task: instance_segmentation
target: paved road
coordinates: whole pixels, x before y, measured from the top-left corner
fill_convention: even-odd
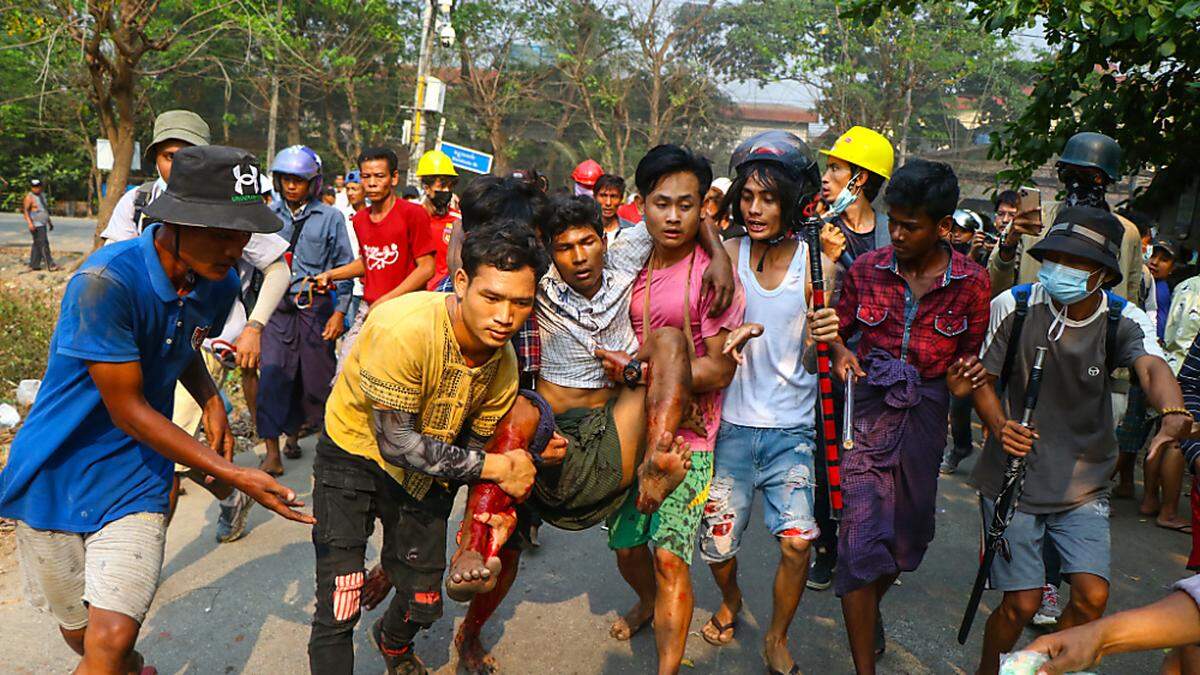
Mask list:
[[[50,235],[50,240],[52,251],[83,253],[91,250],[96,223],[95,219],[61,217],[55,216],[51,218],[55,226]],[[22,215],[18,213],[0,212],[0,246],[14,246],[27,247],[31,244],[27,226]]]
[[[182,500],[170,531],[162,583],[138,645],[162,673],[298,673],[307,670],[305,647],[313,600],[312,552],[306,529],[257,509],[250,516],[250,533],[241,541],[219,547],[212,539],[218,506],[206,492],[194,486]],[[600,530],[572,534],[545,527],[541,550],[525,557],[520,578],[483,638],[509,673],[652,673],[655,661],[653,637],[647,632],[624,644],[607,638],[608,625],[632,600],[619,576]],[[889,645],[879,670],[888,673],[972,673],[983,621],[979,620],[969,645],[959,647],[953,638],[975,568],[976,504],[960,475],[941,480],[938,536],[920,571],[905,576],[883,604]],[[750,528],[741,560],[747,610],[735,644],[720,650],[707,645],[696,633],[719,601],[706,569],[695,569],[699,601],[686,654],[697,672],[762,673],[759,646],[769,615],[769,595],[776,556],[774,545],[759,522]],[[1139,522],[1133,502],[1118,501],[1113,526],[1115,570],[1113,610],[1140,604],[1164,595],[1171,582],[1182,575],[1188,538]],[[0,671],[23,673],[67,672],[75,662],[48,616],[33,612],[20,601],[19,575],[11,558],[0,561],[0,621],[6,636]],[[831,675],[851,672],[838,604],[830,592],[807,592],[790,635],[795,656],[804,672]],[[445,618],[418,639],[418,652],[437,673],[452,673],[456,664],[449,641],[465,607],[450,603]],[[1157,673],[1158,654],[1112,657],[1100,671],[1106,673]],[[289,463],[284,481],[307,497],[311,492],[312,437],[304,442],[305,458]],[[356,636],[358,658],[355,673],[380,673],[381,665],[362,631],[381,609],[367,615]],[[984,608],[993,606],[998,596],[989,593]],[[256,460],[247,453],[238,459],[245,464]]]

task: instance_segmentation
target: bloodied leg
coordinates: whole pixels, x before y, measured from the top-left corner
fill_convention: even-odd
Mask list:
[[[447,594],[454,600],[467,600],[475,594],[492,590],[496,584],[501,563],[498,553],[515,525],[514,500],[494,483],[479,483],[471,487],[466,510],[459,533],[458,548],[453,557],[446,584]],[[538,408],[521,395],[497,427],[495,433],[484,447],[485,453],[504,453],[516,449],[527,449],[533,440],[540,418]]]

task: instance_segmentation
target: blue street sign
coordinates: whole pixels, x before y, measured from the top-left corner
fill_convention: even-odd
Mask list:
[[[443,141],[440,145],[440,149],[449,156],[453,165],[457,168],[480,174],[487,174],[491,171],[493,160],[493,155],[476,150]]]

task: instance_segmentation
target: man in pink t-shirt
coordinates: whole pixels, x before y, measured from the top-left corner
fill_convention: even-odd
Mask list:
[[[625,617],[631,634],[653,617],[660,672],[678,672],[683,654],[694,603],[689,570],[712,474],[712,452],[719,427],[722,390],[731,382],[737,365],[732,357],[721,352],[729,331],[741,324],[745,303],[739,287],[729,308],[710,317],[713,298],[702,291],[702,277],[710,258],[696,241],[701,221],[701,206],[713,175],[708,161],[679,146],[663,145],[652,149],[636,167],[637,200],[654,243],[649,262],[633,285],[629,314],[638,339],[657,328],[672,327],[682,330],[692,343],[691,372],[693,400],[677,433],[691,445],[691,465],[682,483],[672,492],[653,515],[640,514],[632,497],[609,519],[609,547],[615,550],[622,575],[638,594],[639,604]],[[646,544],[654,542],[653,554]]]

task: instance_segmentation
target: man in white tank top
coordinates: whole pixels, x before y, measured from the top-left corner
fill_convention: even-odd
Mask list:
[[[776,576],[772,618],[765,635],[763,651],[769,673],[790,673],[796,665],[787,648],[787,632],[805,587],[812,543],[820,533],[814,513],[815,402],[817,398],[817,377],[802,364],[809,328],[831,334],[836,332],[836,316],[832,308],[810,313],[808,299],[810,282],[808,246],[791,235],[802,218],[802,210],[820,188],[813,155],[799,138],[777,132],[750,139],[751,152],[740,161],[735,153],[737,177],[730,189],[731,217],[748,235],[725,242],[746,296],[745,324],[732,333],[723,351],[734,354],[740,365],[725,395],[715,453],[714,477],[701,528],[701,552],[722,592],[722,604],[702,630],[703,637],[712,645],[723,646],[733,641],[743,598],[737,580],[737,556],[743,531],[749,522],[755,490],[762,491],[765,525],[779,541],[781,556]]]

